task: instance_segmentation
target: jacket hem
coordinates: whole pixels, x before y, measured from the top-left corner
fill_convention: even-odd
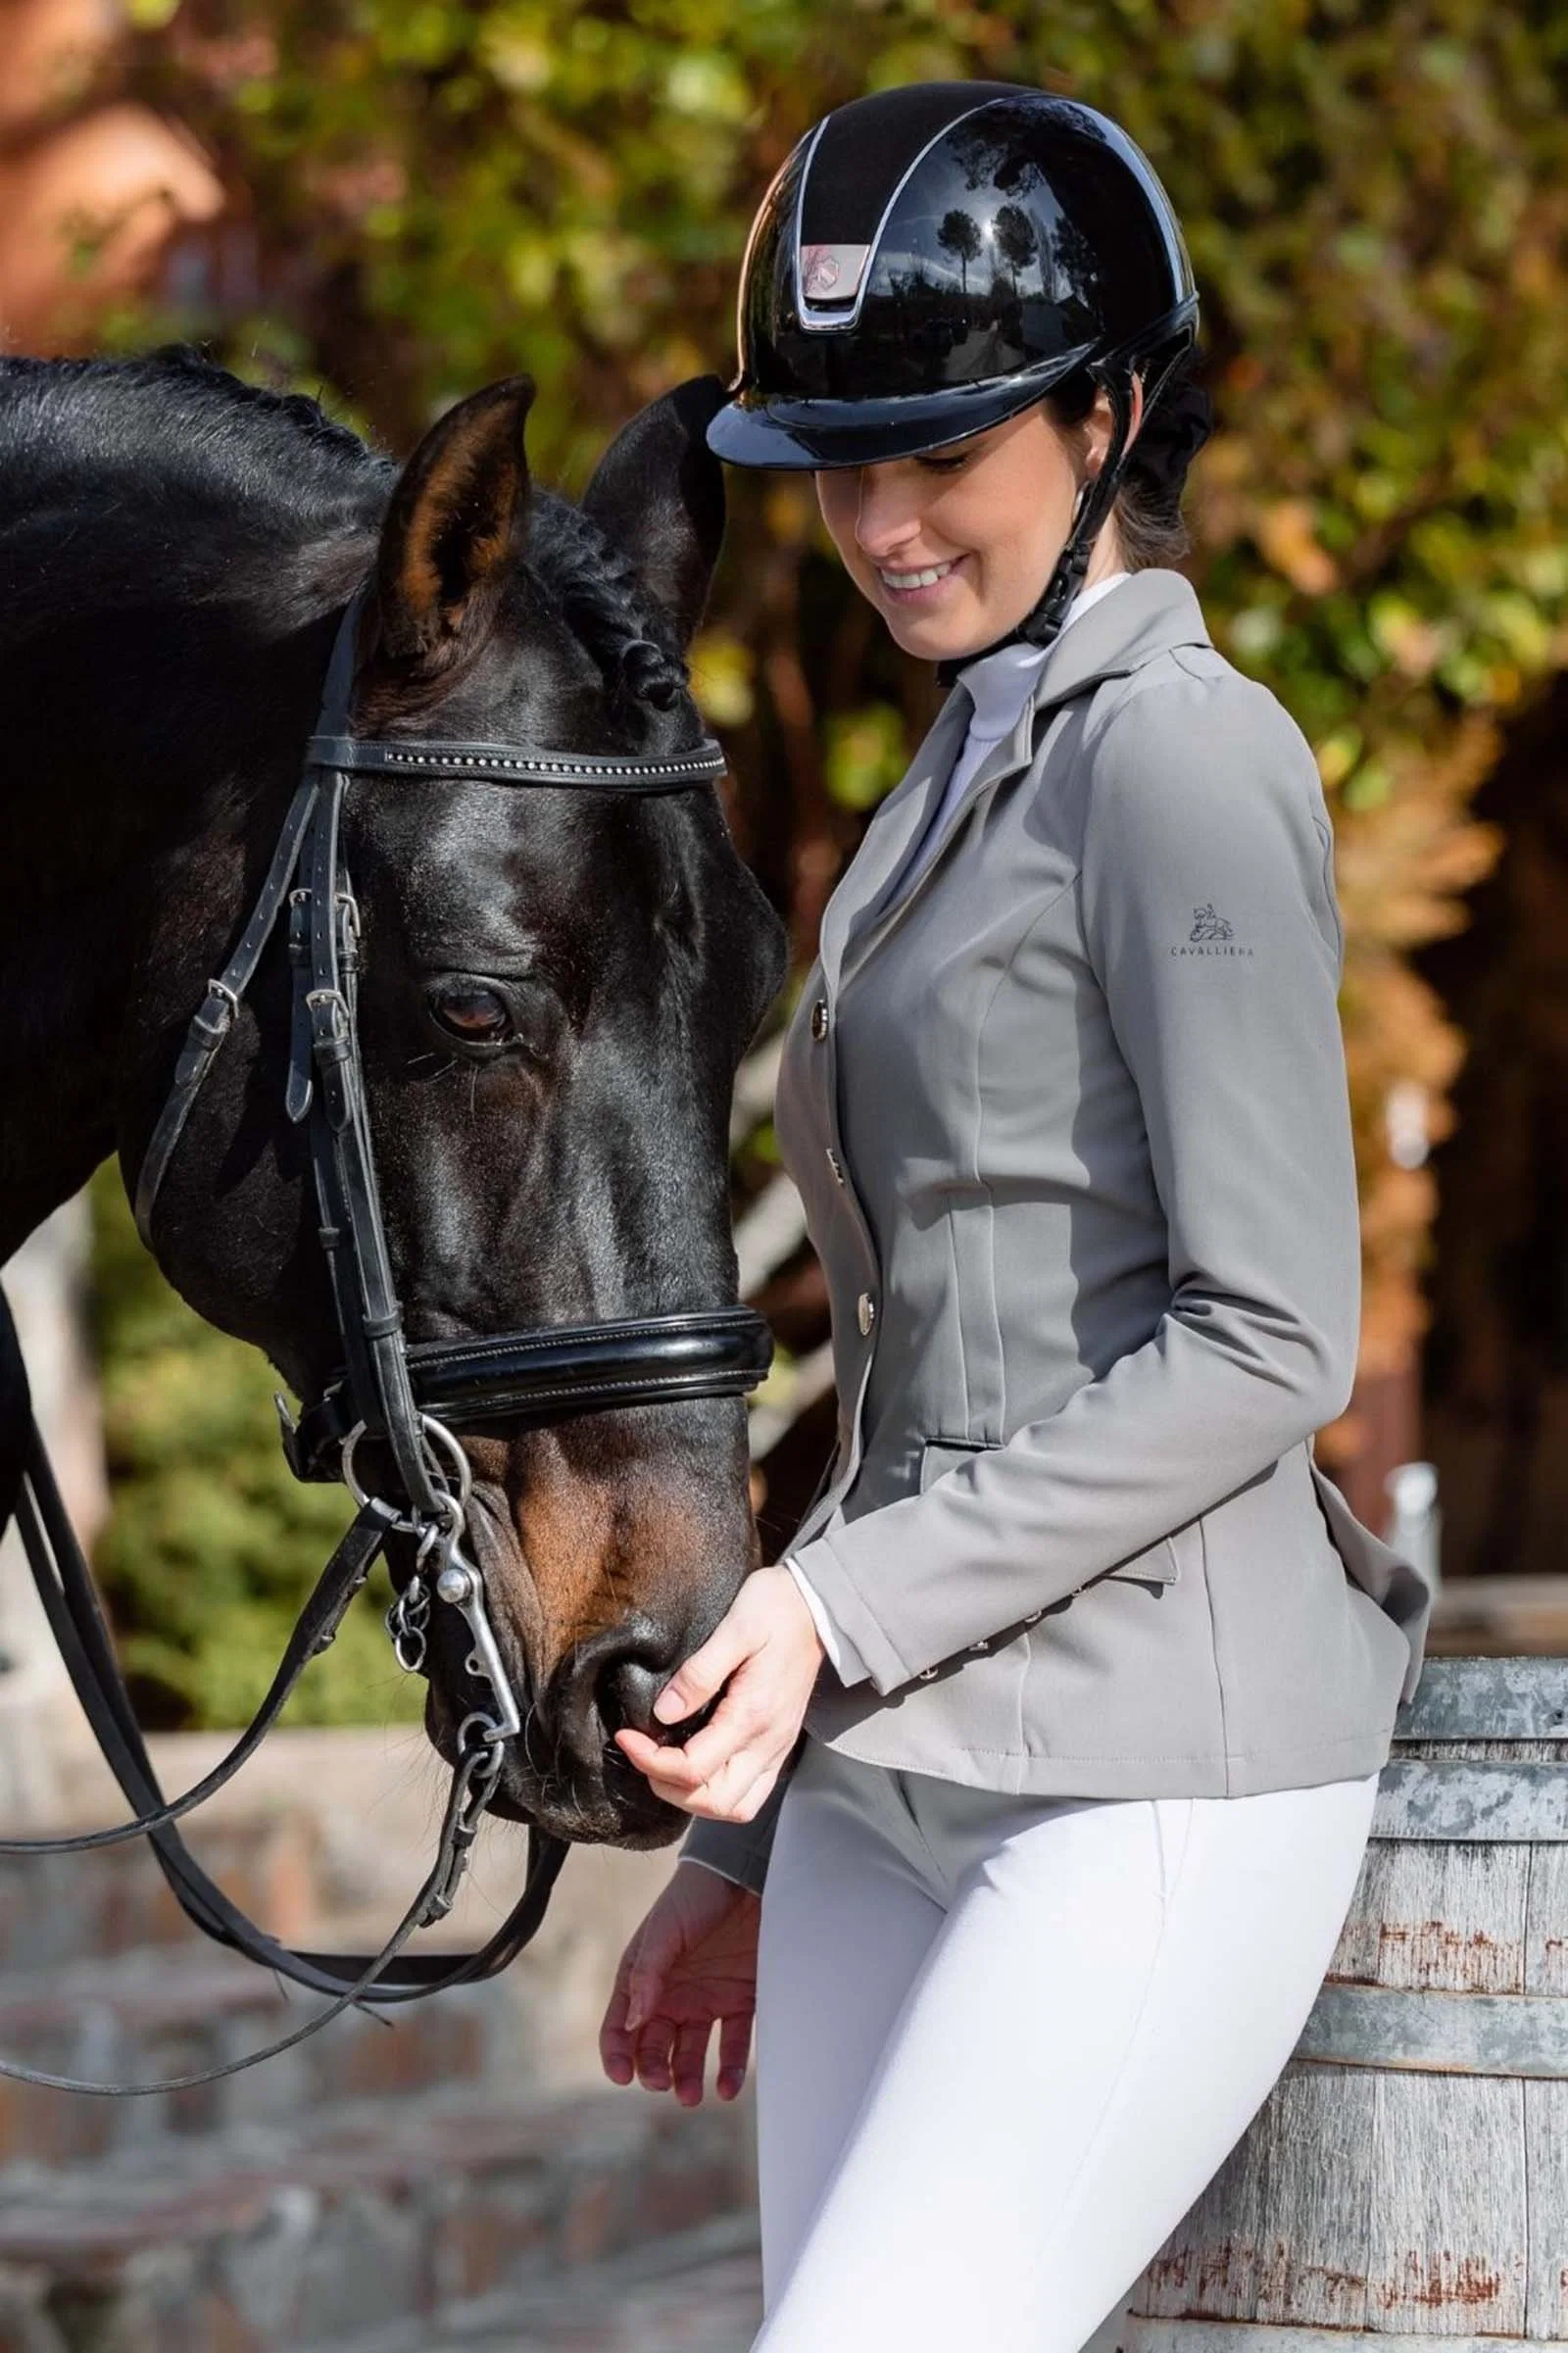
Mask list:
[[[883,1743],[862,1741],[855,1732],[825,1737],[807,1721],[808,1735],[836,1752],[894,1770],[921,1773],[974,1788],[998,1789],[998,1765],[1006,1768],[1006,1793],[1109,1797],[1244,1795],[1379,1773],[1390,1757],[1393,1729],[1346,1736],[1334,1740],[1224,1753],[1127,1755],[1046,1755],[961,1747],[944,1742],[940,1757],[881,1752]]]

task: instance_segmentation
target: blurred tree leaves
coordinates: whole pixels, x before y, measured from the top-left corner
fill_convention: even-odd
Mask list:
[[[305,387],[402,449],[457,395],[523,367],[539,380],[529,452],[541,478],[578,491],[614,427],[668,385],[701,370],[732,371],[737,274],[754,207],[795,139],[828,109],[869,89],[939,74],[1033,82],[1104,108],[1146,148],[1184,220],[1198,274],[1218,428],[1191,477],[1192,572],[1219,649],[1277,692],[1313,743],[1334,809],[1348,958],[1342,1000],[1360,1169],[1365,1258],[1363,1370],[1408,1363],[1425,1324],[1420,1284],[1434,1199],[1428,1170],[1395,1163],[1386,1123],[1392,1090],[1417,1082],[1438,1139],[1463,1045],[1404,954],[1463,921],[1460,897],[1495,860],[1499,839],[1469,812],[1509,721],[1568,652],[1568,23],[1554,0],[1060,0],[1047,12],[1027,0],[188,0],[135,47],[135,86],[200,133],[233,197],[227,218],[180,246],[158,312],[123,321],[122,335],[194,331],[234,367]],[[732,755],[735,830],[808,958],[833,879],[939,706],[931,676],[900,656],[837,564],[805,481],[729,472],[731,528],[694,675]]]
[[[137,1237],[115,1163],[94,1178],[92,1298],[103,1382],[104,1435],[115,1508],[94,1548],[94,1568],[116,1623],[120,1652],[144,1724],[235,1726],[249,1720],[267,1691],[301,1604],[347,1524],[352,1508],[340,1487],[296,1484],[278,1446],[272,1394],[278,1383],[262,1356],[205,1325],[169,1288]],[[324,1725],[420,1715],[424,1686],[398,1670],[379,1618],[392,1596],[380,1568],[349,1612],[331,1648],[311,1664],[282,1721]]]

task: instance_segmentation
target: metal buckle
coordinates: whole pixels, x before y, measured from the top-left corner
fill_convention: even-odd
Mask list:
[[[460,1536],[471,1494],[472,1472],[460,1442],[447,1427],[433,1416],[419,1415],[419,1429],[426,1442],[435,1485],[444,1492],[439,1498],[449,1514],[455,1514],[455,1533]],[[356,1475],[355,1457],[358,1445],[367,1434],[367,1425],[362,1419],[340,1443],[340,1475],[357,1506],[362,1509],[370,1496]],[[396,1532],[423,1538],[428,1523],[420,1519],[401,1516],[396,1524]],[[448,1467],[456,1473],[457,1487],[454,1495],[448,1476]],[[444,1465],[439,1457],[443,1449],[447,1458]]]

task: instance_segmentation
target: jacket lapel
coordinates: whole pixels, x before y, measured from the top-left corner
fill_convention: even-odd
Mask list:
[[[864,838],[824,909],[820,938],[821,961],[831,992],[865,957],[944,864],[948,848],[975,800],[1029,765],[1035,754],[1041,716],[1106,679],[1129,674],[1161,651],[1187,644],[1211,645],[1196,593],[1183,573],[1152,566],[1120,583],[1070,626],[1051,649],[1011,734],[993,746],[947,819],[943,843],[913,878],[883,896],[939,801],[967,732],[971,699],[956,684],[905,777],[875,811]]]
[[[830,991],[836,991],[849,931],[864,909],[875,904],[922,829],[942,792],[966,736],[972,704],[966,690],[955,685],[903,778],[875,809],[859,845],[825,907],[820,927],[819,954]]]

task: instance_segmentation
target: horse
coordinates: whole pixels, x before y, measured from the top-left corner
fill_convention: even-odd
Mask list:
[[[462,399],[432,425],[401,467],[309,399],[246,383],[183,346],[120,359],[0,360],[0,835],[10,908],[0,939],[0,1259],[114,1152],[133,1195],[197,1005],[263,888],[351,599],[354,732],[390,741],[532,741],[571,754],[674,760],[704,733],[686,666],[724,531],[723,474],[703,434],[725,390],[698,376],[649,404],[612,438],[577,503],[532,481],[524,441],[535,385],[521,372]],[[735,1299],[727,1128],[735,1069],[783,985],[785,929],[735,847],[716,792],[510,791],[443,770],[354,776],[341,818],[363,947],[358,1038],[389,1264],[410,1348],[662,1315]],[[509,1740],[491,1807],[558,1838],[656,1847],[684,1827],[612,1742],[622,1723],[657,1732],[651,1702],[758,1563],[743,1397],[729,1394],[530,1417],[461,1432],[468,1527],[505,1670],[525,1700],[520,1738]],[[208,1321],[261,1348],[299,1397],[319,1396],[343,1361],[305,1131],[286,1115],[292,997],[287,938],[270,939],[161,1179],[154,1247],[167,1279]],[[432,1624],[425,1729],[454,1764],[466,1708],[464,1623]]]

